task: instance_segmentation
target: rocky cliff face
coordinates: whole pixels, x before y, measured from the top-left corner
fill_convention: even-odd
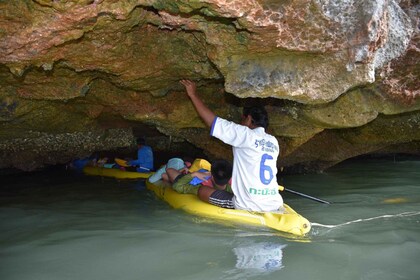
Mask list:
[[[351,157],[375,152],[420,154],[419,5],[417,1],[401,0],[362,1],[298,0],[293,1],[247,0],[196,0],[192,1],[132,0],[32,0],[0,1],[0,168],[14,167],[29,171],[47,164],[64,163],[74,158],[88,155],[93,152],[131,146],[136,136],[156,131],[171,139],[187,142],[206,151],[210,157],[230,156],[230,147],[208,136],[208,130],[198,117],[178,81],[185,78],[197,81],[200,93],[207,105],[222,117],[239,120],[241,106],[256,102],[266,105],[270,116],[270,130],[281,142],[280,168],[305,170],[322,170]],[[164,149],[155,141],[150,144],[156,149]]]

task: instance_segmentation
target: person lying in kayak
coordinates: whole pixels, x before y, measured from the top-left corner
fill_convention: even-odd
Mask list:
[[[173,158],[169,159],[167,163],[160,168],[152,175],[148,179],[149,182],[154,183],[162,179],[164,181],[170,182],[167,174],[166,173],[166,169],[170,168],[175,169],[184,174],[189,173],[203,169],[207,171],[211,171],[211,165],[208,161],[204,159],[198,158],[192,161],[192,158],[187,157],[183,159],[179,158]]]
[[[202,101],[197,94],[196,89],[196,85],[193,81],[187,80],[181,80],[180,83],[185,86],[187,94],[199,115],[207,126],[211,127],[210,134],[215,137],[232,146],[234,159],[233,163],[232,182],[232,186],[233,194],[225,191],[201,186],[198,191],[198,197],[202,200],[221,207],[228,208],[242,209],[254,211],[275,211],[280,209],[283,205],[283,200],[278,192],[277,173],[277,160],[279,153],[279,145],[277,139],[273,136],[265,132],[268,125],[268,115],[264,107],[258,107],[244,108],[241,125],[216,116]]]
[[[169,181],[172,185],[172,188],[179,193],[189,194],[193,194],[197,195],[199,188],[205,186],[205,187],[217,190],[222,190],[226,192],[232,193],[230,182],[232,174],[232,165],[228,161],[220,159],[212,162],[210,171],[203,169],[189,173],[187,169],[183,170],[179,170],[172,168],[167,168],[166,171]]]
[[[184,159],[178,158],[170,158],[167,163],[160,168],[152,175],[148,178],[148,182],[154,183],[160,180],[169,181],[169,179],[166,173],[166,169],[168,168],[172,168],[177,170],[181,172],[181,173],[186,169],[188,168],[188,164],[191,165],[191,163],[183,160]]]

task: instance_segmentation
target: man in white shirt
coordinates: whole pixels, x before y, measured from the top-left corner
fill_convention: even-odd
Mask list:
[[[196,110],[207,126],[211,126],[211,135],[232,146],[234,158],[232,177],[232,188],[233,194],[221,190],[217,190],[203,186],[198,190],[198,196],[202,200],[218,206],[227,208],[244,209],[254,211],[275,211],[280,209],[283,204],[283,200],[278,191],[277,176],[277,158],[279,154],[279,145],[277,139],[273,136],[264,132],[268,125],[268,116],[266,110],[262,107],[257,107],[245,108],[243,114],[241,124],[237,124],[218,117],[207,107],[197,95],[195,83],[189,80],[181,80]]]

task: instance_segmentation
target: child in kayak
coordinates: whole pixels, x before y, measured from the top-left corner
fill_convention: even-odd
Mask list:
[[[223,190],[227,192],[232,193],[230,185],[230,181],[232,174],[232,165],[228,161],[224,160],[214,160],[211,165],[211,170],[201,169],[193,172],[183,173],[182,171],[172,168],[167,168],[166,171],[169,180],[172,184],[172,188],[179,193],[197,194],[200,187],[205,186],[212,189]]]
[[[152,175],[148,178],[149,182],[154,183],[160,180],[169,181],[168,175],[166,173],[166,169],[171,168],[177,170],[182,173],[186,173],[183,171],[187,171],[189,166],[191,166],[191,163],[180,158],[170,158],[167,163],[161,167]]]

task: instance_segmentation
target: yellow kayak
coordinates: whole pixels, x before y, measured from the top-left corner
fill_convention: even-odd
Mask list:
[[[131,171],[124,171],[119,169],[111,168],[107,168],[92,166],[85,166],[83,169],[84,174],[89,175],[97,176],[112,177],[119,179],[132,179],[147,178],[153,174],[152,172],[147,173],[143,173]]]
[[[223,221],[227,221],[230,223],[240,223],[255,226],[265,227],[279,231],[288,233],[299,236],[303,236],[309,232],[311,228],[310,222],[292,209],[289,205],[284,204],[285,209],[284,213],[268,212],[254,212],[243,210],[221,208],[202,201],[195,195],[191,194],[181,194],[173,190],[170,185],[160,180],[154,183],[150,183],[147,179],[146,184],[147,188],[155,192],[157,196],[165,201],[175,209],[181,209],[191,214]]]

